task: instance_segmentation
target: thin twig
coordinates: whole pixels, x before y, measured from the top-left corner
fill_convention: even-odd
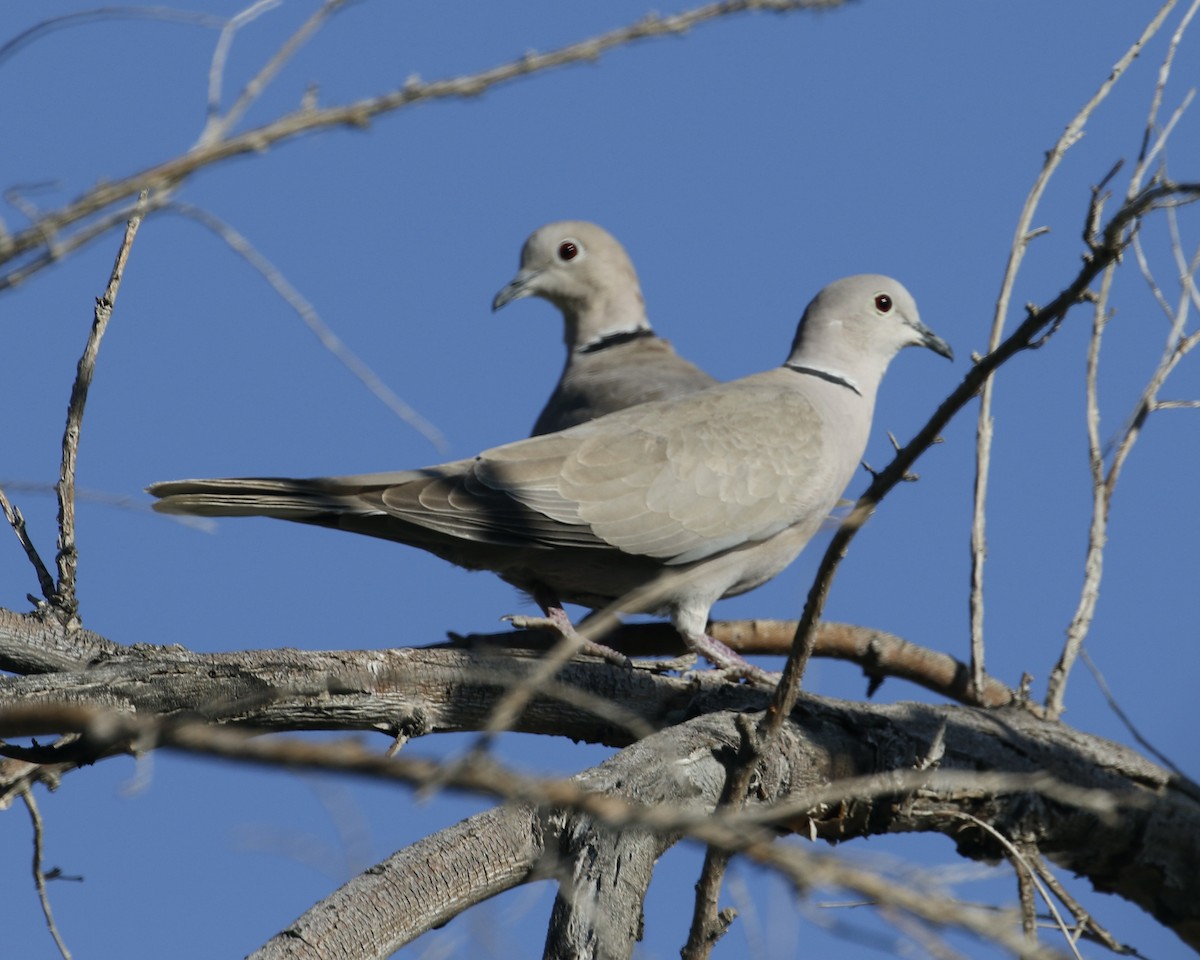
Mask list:
[[[880,905],[879,912],[886,920],[918,945],[931,960],[963,960],[964,955],[950,947],[943,938],[937,936],[911,918],[888,907]],[[911,950],[897,950],[895,955],[900,956],[910,954]]]
[[[1171,207],[1166,210],[1167,223],[1171,236],[1171,246],[1179,273],[1179,281],[1182,287],[1183,299],[1178,310],[1174,312],[1171,318],[1178,326],[1178,336],[1182,336],[1182,332],[1186,324],[1182,318],[1186,316],[1188,305],[1200,311],[1200,287],[1197,283],[1197,274],[1200,270],[1200,247],[1197,247],[1190,260],[1183,256],[1183,241],[1179,229],[1177,208]]]
[[[1008,857],[1015,867],[1024,872],[1046,904],[1051,915],[1069,947],[1072,955],[1077,960],[1082,960],[1075,939],[1071,934],[1052,897],[1033,868],[1015,844],[989,823],[964,811],[944,814],[972,823],[995,839],[1005,850]]]
[[[1133,188],[1135,184],[1140,189],[1142,175],[1148,172],[1149,165],[1154,162],[1165,147],[1177,124],[1191,104],[1195,96],[1195,90],[1189,90],[1185,95],[1181,103],[1172,114],[1167,123],[1159,133],[1145,160],[1146,168],[1139,168],[1130,186],[1130,194],[1137,192]]]
[[[143,203],[139,202],[118,208],[60,240],[52,232],[47,234],[47,240],[44,251],[6,274],[0,275],[0,292],[19,285],[44,268],[57,262],[118,226],[126,222],[140,210],[143,216],[148,215],[162,207],[169,199],[169,191],[163,190],[151,196]],[[5,246],[0,237],[0,250]]]
[[[1057,803],[1087,811],[1106,824],[1118,823],[1125,811],[1141,808],[1154,802],[1150,798],[1137,794],[1077,787],[1046,772],[1021,774],[914,768],[910,770],[891,770],[881,773],[841,778],[824,786],[808,788],[785,801],[764,804],[747,811],[718,811],[715,815],[735,829],[745,824],[782,827],[819,815],[850,801],[865,802],[881,798],[907,794],[918,794],[925,799],[933,797],[946,801],[980,796],[1023,793],[1040,796]]]
[[[1137,233],[1134,237],[1132,246],[1137,264],[1151,294],[1155,301],[1163,311],[1169,321],[1175,322],[1178,315],[1176,311],[1166,299],[1158,282],[1154,276],[1148,259],[1145,253],[1141,235]]]
[[[692,918],[687,939],[680,952],[682,960],[705,960],[728,928],[732,918],[718,909],[722,884],[733,851],[711,844],[706,847],[702,871],[696,884]],[[735,765],[726,780],[716,809],[722,813],[737,812],[745,803],[759,752],[756,730],[746,717],[739,715],[740,746]]]
[[[1092,674],[1109,707],[1139,745],[1166,767],[1181,778],[1187,780],[1186,776],[1179,766],[1145,737],[1120,704],[1103,674],[1087,652],[1083,650],[1081,654],[1084,662]]]
[[[1135,953],[1118,942],[1115,937],[1099,924],[1081,904],[1074,898],[1053,873],[1036,847],[1032,847],[1023,851],[1027,862],[1031,865],[1050,892],[1072,912],[1079,934],[1100,943],[1115,953],[1127,955]]]
[[[1147,118],[1137,164],[1127,195],[1127,200],[1142,189],[1143,179],[1156,155],[1165,141],[1165,136],[1155,137],[1158,114],[1177,50],[1187,29],[1200,6],[1200,0],[1194,0],[1181,19],[1168,44],[1168,48],[1159,67],[1155,88],[1147,114]],[[1191,99],[1190,92],[1184,103]]]
[[[267,12],[280,6],[283,0],[257,0],[224,23],[213,53],[209,71],[209,80],[206,133],[215,126],[215,119],[219,111],[225,67],[234,37],[241,28]],[[204,143],[203,133],[199,142]]]
[[[585,643],[578,633],[563,633],[547,653],[538,659],[536,668],[518,682],[509,687],[496,703],[484,725],[477,743],[472,747],[472,751],[484,750],[499,733],[509,730],[532,699],[541,693],[553,680],[564,665],[572,660],[583,648]]]
[[[113,310],[132,244],[142,220],[140,208],[129,220],[104,294],[96,300],[93,322],[84,351],[78,363],[76,376],[72,389],[63,441],[58,494],[59,507],[58,516],[59,535],[56,562],[58,578],[52,602],[68,625],[77,624],[78,605],[75,590],[78,555],[75,537],[75,484],[78,450],[83,416],[101,342]]]
[[[1186,355],[1200,343],[1200,330],[1185,338],[1182,331],[1187,315],[1191,277],[1184,277],[1183,294],[1161,358],[1136,404],[1134,410],[1118,443],[1094,504],[1087,559],[1085,563],[1085,583],[1079,606],[1062,651],[1048,679],[1045,707],[1049,717],[1059,717],[1064,709],[1066,684],[1090,623],[1098,593],[1106,525],[1113,495],[1123,467],[1135,444],[1148,417],[1158,406],[1157,395],[1170,374]]]
[[[1083,135],[1083,129],[1095,109],[1102,103],[1147,42],[1158,32],[1177,0],[1166,0],[1139,37],[1116,63],[1109,75],[1071,121],[1050,150],[1020,213],[996,304],[988,349],[993,354],[1000,343],[1018,273],[1031,237],[1032,221],[1046,187],[1067,152]],[[994,381],[989,378],[981,386],[976,447],[976,473],[971,538],[971,566],[970,619],[972,677],[976,684],[981,684],[984,672],[984,581],[983,572],[986,556],[986,504],[993,422],[991,411]]]
[[[1092,328],[1087,355],[1085,383],[1086,429],[1092,502],[1092,512],[1084,564],[1084,580],[1075,612],[1066,632],[1066,638],[1058,666],[1052,671],[1048,686],[1057,695],[1047,698],[1047,713],[1056,720],[1061,714],[1065,676],[1082,646],[1094,617],[1099,594],[1105,548],[1107,540],[1108,504],[1103,450],[1100,434],[1100,415],[1098,391],[1098,373],[1102,336],[1109,319],[1109,299],[1116,266],[1111,265],[1105,272],[1093,306]]]
[[[595,62],[601,55],[613,49],[647,39],[679,35],[704,22],[728,16],[758,11],[783,13],[808,9],[826,9],[842,5],[846,0],[725,0],[670,16],[648,15],[634,24],[542,54],[529,52],[516,60],[477,73],[426,83],[412,77],[400,88],[373,98],[317,110],[308,105],[239,135],[214,142],[134,174],[100,184],[69,205],[45,214],[38,222],[7,238],[0,238],[0,264],[47,246],[46,238],[144,190],[154,191],[177,186],[201,169],[236,156],[261,153],[275,145],[315,131],[338,127],[363,128],[378,116],[432,100],[474,98],[492,88],[536,73],[579,63]],[[0,290],[12,285],[11,274],[0,276]],[[48,262],[39,257],[37,270]],[[30,275],[27,264],[21,279]]]
[[[102,758],[128,753],[132,743],[141,751],[193,742],[211,743],[216,752],[254,762],[339,772],[426,789],[433,784],[507,801],[567,807],[593,815],[612,827],[642,826],[662,834],[689,833],[714,823],[733,833],[771,835],[786,831],[810,838],[821,835],[818,826],[845,804],[887,799],[889,807],[905,796],[940,805],[977,802],[981,796],[1034,796],[1093,816],[1099,826],[1118,827],[1135,811],[1151,811],[1161,799],[1152,788],[1126,783],[1124,789],[1077,786],[1043,770],[987,772],[970,769],[893,769],[857,776],[840,776],[830,782],[792,791],[786,800],[765,801],[747,809],[627,805],[617,796],[606,807],[603,794],[591,794],[571,780],[524,775],[507,768],[485,753],[470,765],[406,753],[382,755],[356,737],[318,743],[321,749],[305,750],[310,741],[282,736],[265,741],[280,747],[260,749],[256,737],[277,727],[256,727],[244,717],[252,705],[280,694],[277,689],[210,704],[205,709],[166,715],[117,709],[79,699],[67,701],[29,700],[0,708],[0,727],[6,740],[56,733],[70,737],[50,746],[22,747],[9,741],[0,746],[0,754],[31,763],[93,763]],[[293,688],[311,696],[334,685],[329,682]],[[1177,782],[1163,773],[1159,787]]]
[[[977,933],[1025,960],[1060,960],[1061,954],[1035,944],[1031,945],[1011,928],[1007,919],[977,905],[958,902],[942,896],[931,896],[926,885],[913,885],[914,878],[910,873],[899,883],[896,878],[846,865],[830,857],[817,857],[792,845],[758,843],[747,846],[743,853],[750,859],[775,869],[791,880],[798,894],[817,886],[836,885],[860,894],[879,906],[897,907],[933,926],[943,928],[954,926]],[[935,909],[917,909],[918,903],[926,903]],[[827,868],[835,866],[839,869],[827,873]]]
[[[548,653],[538,659],[536,667],[518,682],[510,684],[492,709],[479,734],[457,760],[446,763],[436,779],[425,785],[427,793],[440,789],[450,781],[458,770],[485,755],[498,734],[510,729],[531,700],[553,683],[556,674],[584,648],[585,641],[580,633],[571,632],[562,634]]]
[[[280,48],[248,83],[224,117],[211,116],[196,146],[202,147],[223,139],[258,98],[282,68],[333,13],[345,5],[346,0],[326,0]],[[226,50],[235,30],[264,11],[268,4],[260,2],[243,11],[222,34]],[[218,59],[215,53],[210,75],[210,112],[217,105],[214,101],[212,74],[218,67]],[[220,61],[220,69],[224,66],[224,49]],[[219,99],[219,80],[214,88]]]
[[[1022,931],[1031,944],[1037,944],[1037,929],[1036,888],[1033,881],[1033,874],[1024,867],[1022,861],[1010,856],[1009,861],[1017,878],[1018,886],[1018,897],[1021,908]]]
[[[112,6],[76,12],[48,18],[23,31],[0,46],[0,66],[20,50],[54,30],[102,20],[127,19],[155,20],[188,23],[206,27],[220,27],[225,21],[221,18],[205,13],[184,11],[163,7]]]
[[[64,960],[71,960],[71,955],[56,925],[46,887],[46,876],[42,869],[44,842],[44,834],[43,823],[38,805],[31,789],[27,784],[22,784],[18,790],[30,814],[34,832],[33,843],[32,871],[47,926]]]
[[[27,557],[33,566],[44,598],[50,602],[55,594],[54,581],[27,533],[24,517],[18,508],[11,504],[3,488],[0,488],[0,505],[6,518],[13,529]]]
[[[443,455],[449,448],[445,437],[434,425],[404,401],[326,324],[317,311],[286,278],[281,271],[232,226],[204,209],[188,203],[175,201],[165,206],[167,210],[178,213],[204,226],[222,240],[264,278],[282,299],[296,312],[325,349],[330,353],[376,397],[399,418],[426,438]]]

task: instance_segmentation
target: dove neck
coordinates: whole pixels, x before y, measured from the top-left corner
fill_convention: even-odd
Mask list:
[[[644,301],[635,279],[621,287],[610,289],[592,289],[586,297],[576,299],[572,302],[559,304],[564,316],[564,341],[569,353],[593,352],[608,345],[609,341],[619,337],[634,338],[654,335],[645,315]]]

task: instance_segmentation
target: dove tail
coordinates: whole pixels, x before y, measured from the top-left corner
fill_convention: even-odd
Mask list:
[[[229,478],[159,482],[148,487],[147,492],[160,499],[152,505],[157,512],[215,517],[258,516],[313,522],[317,517],[346,512],[352,508],[344,495],[340,496],[327,484],[319,481],[278,478]]]

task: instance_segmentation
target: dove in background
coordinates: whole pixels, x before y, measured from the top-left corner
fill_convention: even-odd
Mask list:
[[[493,299],[494,311],[517,299],[536,295],[555,305],[562,312],[567,356],[561,376],[532,430],[532,437],[556,432],[609,413],[652,400],[660,400],[706,388],[718,381],[676,353],[669,342],[655,335],[647,319],[643,297],[633,264],[621,244],[598,225],[581,221],[561,221],[545,225],[533,233],[523,245],[518,273]]]

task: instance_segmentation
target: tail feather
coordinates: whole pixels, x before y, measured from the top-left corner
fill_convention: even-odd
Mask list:
[[[231,478],[219,479],[167,481],[153,484],[146,491],[159,499],[153,505],[154,510],[165,513],[218,517],[259,516],[296,520],[303,520],[322,515],[343,513],[362,509],[361,503],[355,504],[357,489],[345,485],[327,483],[320,480],[298,480],[282,478]]]
[[[472,477],[473,458],[416,470],[322,478],[226,478],[167,481],[151,484],[146,491],[157,499],[152,508],[163,513],[213,517],[268,517],[344,530],[417,546],[471,569],[481,566],[476,554],[480,545],[542,550],[551,547],[608,548],[586,525],[557,520]]]

